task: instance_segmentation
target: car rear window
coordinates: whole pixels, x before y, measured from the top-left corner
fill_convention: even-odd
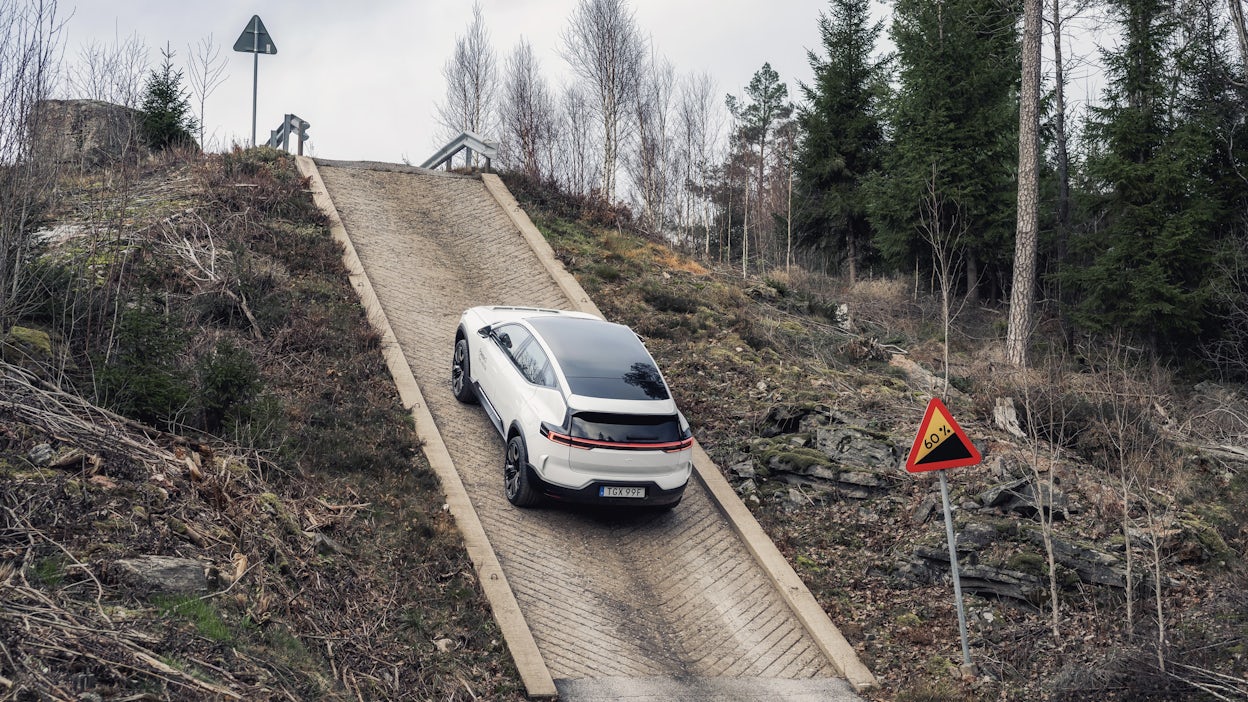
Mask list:
[[[680,441],[683,437],[677,415],[642,415],[581,412],[571,416],[570,433],[575,438],[627,443],[662,443]]]
[[[636,334],[626,326],[591,319],[551,316],[529,319],[530,323],[550,348],[566,378],[573,394],[600,398],[638,400],[669,400],[669,393],[656,366]]]

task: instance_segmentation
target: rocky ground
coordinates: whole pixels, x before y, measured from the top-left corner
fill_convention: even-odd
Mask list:
[[[673,254],[669,247],[624,235],[613,227],[570,222],[578,206],[512,181],[536,222],[609,317],[630,324],[645,336],[701,440],[880,681],[875,700],[1242,699],[1248,696],[1248,602],[1243,554],[1248,538],[1243,506],[1248,481],[1248,398],[1240,385],[1183,380],[1125,349],[1082,346],[1065,355],[1041,334],[1034,370],[1014,373],[999,359],[1006,323],[1002,308],[969,306],[953,322],[947,390],[939,308],[931,297],[905,280],[840,281],[783,269],[742,280],[739,269]],[[948,470],[973,670],[963,667],[939,481],[933,473],[908,474],[903,467],[929,399],[940,395],[984,456],[981,466]]]

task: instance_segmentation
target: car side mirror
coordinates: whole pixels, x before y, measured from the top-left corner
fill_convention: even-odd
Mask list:
[[[508,334],[504,333],[497,336],[498,340],[501,346],[507,349],[509,349],[513,346],[510,338]]]
[[[492,330],[492,326],[488,325],[477,330],[478,335],[483,338],[488,338]]]

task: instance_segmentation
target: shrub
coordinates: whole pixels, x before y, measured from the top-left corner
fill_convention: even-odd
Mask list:
[[[199,386],[198,400],[202,416],[202,428],[216,434],[224,427],[246,422],[251,416],[254,403],[261,388],[259,372],[250,354],[227,339],[219,341],[214,351],[200,360],[197,370]]]
[[[177,365],[185,346],[162,310],[139,305],[123,311],[117,326],[115,349],[97,376],[97,399],[100,404],[122,414],[153,425],[168,427],[189,403],[192,391],[185,372]]]

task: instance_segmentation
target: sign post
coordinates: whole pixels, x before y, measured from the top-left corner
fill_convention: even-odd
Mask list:
[[[233,47],[233,51],[253,53],[253,111],[251,141],[251,146],[256,147],[256,130],[258,83],[258,57],[260,53],[271,54],[277,54],[276,47],[258,15],[253,16]]]
[[[957,423],[939,398],[933,398],[929,403],[906,463],[906,471],[914,473],[936,470],[939,476],[955,596],[964,666],[966,671],[972,669],[965,612],[962,595],[951,504],[945,470],[952,468],[976,465],[981,462],[982,456]]]

